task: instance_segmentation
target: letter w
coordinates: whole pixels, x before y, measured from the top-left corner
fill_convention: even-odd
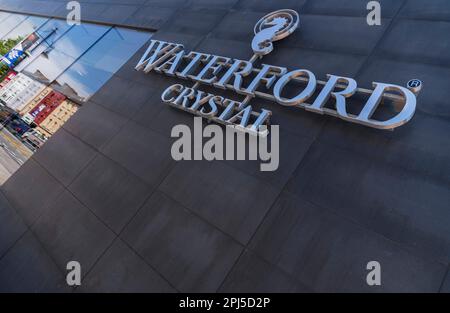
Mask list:
[[[175,54],[180,51],[184,49],[184,46],[180,44],[169,43],[162,41],[155,40],[151,40],[150,44],[146,51],[134,69],[138,71],[144,68],[144,72],[147,73],[151,71],[156,67],[167,59]]]

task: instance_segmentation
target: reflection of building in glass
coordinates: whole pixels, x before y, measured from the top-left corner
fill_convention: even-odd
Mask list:
[[[1,89],[7,85],[17,74],[17,72],[10,70],[5,76],[1,82],[0,83],[0,89]]]
[[[65,99],[60,105],[43,120],[37,128],[41,133],[48,137],[54,134],[79,108],[79,105],[74,102],[69,100],[70,99]]]
[[[18,94],[16,98],[11,101],[8,105],[8,107],[9,107],[17,112],[23,109],[29,102],[32,99],[44,89],[45,89],[45,85],[38,82],[32,79],[26,81],[30,82],[28,84],[28,85],[23,91]]]
[[[48,82],[48,79],[44,74],[43,75],[41,71],[37,70],[33,73],[29,73],[29,75],[34,77],[36,79],[43,82]]]
[[[48,95],[41,100],[35,107],[30,110],[27,114],[31,115],[35,124],[40,125],[42,121],[52,113],[66,98],[63,94],[55,91],[51,91]]]
[[[35,17],[16,14],[4,13],[0,21],[0,40],[18,36],[29,39],[22,43],[27,49],[27,57],[17,64],[14,69],[27,75],[46,85],[54,84],[55,89],[80,102],[87,101],[150,37],[150,33],[134,30],[90,23],[84,23],[80,25],[69,25],[63,20]]]
[[[21,51],[25,52],[19,62],[13,62],[13,70],[0,83],[0,102],[7,106],[0,110],[0,116],[5,110],[5,116],[10,116],[9,123],[13,120],[23,128],[23,132],[38,133],[50,137],[77,111],[81,104],[85,102],[110,79],[113,74],[150,38],[151,33],[118,27],[88,23],[80,25],[68,25],[65,20],[20,15],[0,12],[0,40],[15,38],[27,38],[20,43]]]
[[[25,20],[15,27],[1,39],[5,40],[10,39],[14,39],[20,37],[24,38],[28,37],[27,41],[32,43],[25,43],[26,46],[32,45],[37,38],[33,38],[37,35],[33,33],[50,19],[47,18],[40,17],[34,16],[28,16]]]
[[[66,33],[66,31],[72,27],[68,25],[65,21],[61,20],[51,19],[35,31],[42,39],[41,44],[31,50],[33,51],[28,51],[28,57],[24,59],[21,63],[16,66],[15,70],[20,72],[42,54],[47,55],[52,49],[53,44]]]
[[[23,120],[30,124],[35,124],[38,132],[48,137],[52,135],[77,111],[80,106],[76,103],[66,98],[65,96],[49,87],[48,86],[27,103],[25,107],[20,111],[18,113],[23,116]]]
[[[20,110],[17,112],[22,116],[23,116],[27,113],[33,108],[52,91],[52,89],[48,87],[46,87],[33,98]]]
[[[87,99],[84,98],[79,95],[75,88],[72,88],[69,84],[65,83],[63,85],[59,85],[59,84],[56,80],[51,86],[57,90],[61,92],[67,96],[70,97],[75,100],[81,102],[85,102]]]
[[[28,89],[30,90],[30,93],[36,91],[44,85],[38,83],[34,80],[23,74],[20,73],[12,79],[1,89],[0,94],[0,101],[5,105],[11,107],[17,98]]]

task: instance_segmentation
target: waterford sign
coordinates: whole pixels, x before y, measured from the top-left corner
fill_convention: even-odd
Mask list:
[[[255,97],[275,102],[283,106],[301,108],[315,113],[331,115],[346,121],[380,129],[393,129],[406,123],[413,117],[416,107],[416,97],[422,86],[421,81],[416,79],[409,81],[406,87],[379,82],[373,82],[373,90],[358,88],[356,81],[352,78],[328,74],[327,81],[318,81],[313,73],[306,69],[296,69],[289,71],[284,67],[263,64],[257,68],[254,63],[273,50],[273,42],[283,39],[295,31],[299,24],[299,16],[297,11],[286,9],[270,13],[259,20],[254,29],[255,35],[251,44],[254,54],[250,60],[243,60],[193,51],[187,52],[181,44],[153,40],[135,68],[146,73],[152,71],[194,82],[193,86],[189,87],[182,84],[175,84],[168,87],[161,95],[163,101],[175,107],[225,125],[233,125],[243,130],[260,135],[267,135],[267,127],[259,127],[269,124],[272,112],[265,109],[255,110],[249,103]],[[398,109],[394,115],[385,120],[376,119],[373,114],[384,100],[392,101]],[[209,89],[214,87],[235,92],[245,97],[241,102],[198,89],[202,83]],[[358,113],[348,111],[346,100],[356,94],[367,97]],[[286,96],[286,89],[295,90],[294,95]],[[330,98],[335,102],[332,108],[326,105]]]

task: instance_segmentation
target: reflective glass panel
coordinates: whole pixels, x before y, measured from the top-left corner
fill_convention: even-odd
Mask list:
[[[69,30],[73,26],[69,26],[66,21],[62,20],[51,19],[37,30],[37,33],[40,37],[43,42],[31,51],[31,55],[24,59],[20,64],[16,66],[15,71],[21,71],[29,64],[34,60],[43,52],[47,50],[51,50],[51,46]]]
[[[34,32],[48,20],[47,18],[37,17],[29,17],[21,23],[10,32],[3,37],[3,39],[15,39],[19,37],[23,38]]]
[[[23,15],[17,14],[10,14],[10,16],[9,16],[2,21],[0,23],[0,38],[2,38],[6,35],[28,17]]]
[[[111,28],[108,26],[96,25],[83,23],[85,24],[77,25],[71,29],[54,44],[54,49],[58,50],[74,58],[78,58],[82,54],[104,34]]]
[[[83,24],[78,26],[73,27],[51,46],[43,45],[47,47],[37,58],[24,68],[24,72],[29,73],[37,79],[45,83],[50,83],[66,69],[92,45],[109,29],[109,27],[89,24]]]
[[[81,101],[85,101],[93,94],[141,47],[149,40],[151,34],[133,30],[113,28],[97,43],[59,77],[55,80],[54,87],[57,89]]]
[[[73,26],[68,25],[68,24],[65,20],[51,19],[40,28],[38,29],[37,33],[43,38],[45,38],[48,45],[52,45],[55,42],[69,30],[71,28],[75,26]]]
[[[0,23],[12,14],[9,13],[3,12],[0,12]]]

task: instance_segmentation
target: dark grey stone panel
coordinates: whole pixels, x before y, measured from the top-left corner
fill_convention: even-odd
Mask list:
[[[60,2],[50,1],[38,1],[34,0],[20,1],[10,1],[6,6],[6,9],[11,9],[23,13],[27,13],[43,15],[52,16],[61,12],[65,8],[65,4]]]
[[[98,149],[108,142],[119,130],[126,122],[126,118],[103,107],[92,102],[86,102],[83,106],[69,121],[64,124],[63,128],[70,132],[73,135],[79,138],[89,144]]]
[[[24,220],[27,225],[31,225],[42,213],[48,205],[52,203],[63,190],[63,186],[40,165],[31,158],[1,187],[10,202]]]
[[[420,18],[438,20],[443,20],[450,21],[450,9],[449,4],[447,0],[429,0],[425,1],[419,0],[408,0],[405,4],[400,13],[400,17],[415,18]]]
[[[447,185],[439,183],[410,171],[375,160],[346,149],[342,149],[321,144],[317,144],[312,148],[289,184],[288,189],[305,199],[323,207],[332,209],[342,215],[354,220],[394,241],[398,242],[416,253],[428,258],[437,258],[445,262],[450,257],[450,235],[447,222],[450,218],[450,212],[447,205],[450,200],[450,190]]]
[[[313,140],[311,137],[300,136],[286,131],[281,130],[278,139],[273,135],[274,131],[272,129],[272,137],[268,139],[269,151],[272,151],[272,160],[268,161],[259,159],[254,161],[247,160],[243,161],[234,160],[232,161],[223,161],[230,166],[240,169],[271,184],[279,189],[283,188],[307,152]],[[272,142],[277,139],[279,142],[278,163],[276,160],[277,156],[274,152]],[[273,164],[274,171],[262,171],[261,164],[267,164],[269,163]],[[235,145],[235,155],[237,150],[236,143]],[[246,147],[247,153],[248,155],[248,147]],[[248,136],[245,140],[249,141]],[[280,127],[282,130],[282,125]]]
[[[421,149],[425,152],[428,151],[432,157],[428,156],[427,159],[430,158],[428,162],[436,160],[434,156],[438,155],[441,157],[447,157],[450,153],[450,137],[441,135],[448,132],[450,128],[450,124],[448,119],[417,112],[410,122],[402,127],[398,128],[392,133],[395,140],[415,147]],[[449,178],[447,168],[443,167],[443,177]],[[439,165],[444,165],[441,161]]]
[[[147,0],[146,2],[145,0],[145,5],[158,7],[161,8],[173,8],[171,9],[183,8],[187,6],[190,2],[189,0]]]
[[[95,265],[94,267],[84,279],[82,285],[76,290],[83,292],[165,292],[175,292],[175,289],[154,270],[141,259],[138,255],[118,238],[114,243]]]
[[[179,290],[183,292],[215,292],[242,251],[242,247],[229,237],[224,234],[186,210],[182,206],[161,193],[157,191],[124,231],[122,237],[160,273],[167,279]]]
[[[271,124],[280,125],[280,130],[291,132],[297,135],[308,138],[315,138],[320,132],[327,119],[325,116],[313,113],[300,108],[282,106],[271,101],[267,101],[259,99],[251,103],[258,103],[261,107],[272,111]]]
[[[64,129],[60,129],[57,133],[53,135],[47,143],[33,155],[33,158],[50,172],[54,177],[67,186],[81,171],[95,155],[95,150],[69,133]]]
[[[190,0],[188,4],[189,8],[204,8],[225,9],[229,9],[234,6],[237,1],[238,0],[217,0],[213,1],[207,0]]]
[[[250,47],[251,46],[251,42],[254,36],[254,27],[258,20],[266,14],[259,12],[237,10],[233,10],[226,15],[217,25],[213,30],[210,37],[220,39],[237,41],[241,41],[245,43]],[[224,54],[224,55],[228,56],[228,54]]]
[[[313,1],[307,1],[306,5],[302,8],[302,12],[308,14],[338,15],[349,16],[359,16],[366,17],[370,11],[366,9],[369,1],[365,0],[323,0],[317,1],[311,0]],[[391,18],[397,13],[404,1],[400,0],[393,1],[389,0],[379,0],[381,11],[381,17],[386,18]]]
[[[227,11],[223,9],[205,8],[201,8],[197,9],[190,9],[180,10],[175,13],[169,21],[162,26],[160,30],[164,32],[169,32],[185,34],[201,35],[205,35],[209,33],[215,26],[225,15]]]
[[[48,256],[37,240],[31,232],[27,232],[18,242],[0,261],[0,292],[66,292],[70,291],[61,272],[60,272],[55,264]]]
[[[23,0],[18,0],[20,1],[6,0],[5,0],[0,3],[0,8],[3,10],[7,10],[16,11],[20,9],[20,2],[22,1],[23,3]]]
[[[417,110],[431,114],[446,117],[450,117],[450,105],[448,102],[450,95],[450,91],[448,87],[448,82],[450,79],[450,68],[443,67],[438,65],[429,65],[417,63],[409,63],[396,60],[391,60],[383,58],[374,57],[369,60],[356,79],[361,86],[372,88],[372,82],[383,82],[405,86],[409,80],[417,78],[423,81],[423,87],[417,99]],[[414,123],[414,119],[410,122]]]
[[[125,21],[131,14],[139,8],[143,7],[144,1],[134,2],[136,1],[96,1],[93,3],[90,1],[79,1],[81,5],[81,21],[91,21],[107,23],[115,23],[126,24]],[[0,8],[14,11],[22,13],[37,14],[47,16],[64,18],[69,14],[70,10],[66,7],[68,2],[68,1],[29,0],[17,0],[11,1],[7,0],[2,2]]]
[[[143,84],[121,78],[117,76],[114,76],[89,100],[101,105],[104,107],[117,113],[124,117],[131,117],[154,95],[155,91],[150,84]]]
[[[107,22],[111,23],[111,22],[119,24],[127,24],[126,21],[136,12],[140,10],[140,6],[134,5],[126,5],[116,4],[112,6],[110,4],[101,14],[96,20],[100,22]]]
[[[232,40],[212,38],[213,37],[207,37],[196,47],[196,51],[209,54],[213,54],[237,59],[248,60],[252,57],[253,53],[251,47],[250,42],[245,42]]]
[[[69,187],[69,188],[80,201],[88,207],[107,225],[118,234],[121,230],[134,215],[151,193],[151,188],[142,181],[116,163],[99,154]]]
[[[260,258],[250,251],[246,250],[230,273],[220,290],[220,292],[238,293],[264,293],[268,292],[272,293],[283,292],[312,292],[312,290],[298,282],[289,275],[285,273],[275,266]]]
[[[416,292],[436,292],[439,288],[446,267],[440,263],[422,259],[406,251],[399,245],[330,212],[292,195],[284,193],[279,199],[267,218],[250,244],[250,248],[270,262],[278,266],[298,279],[308,287],[320,292],[387,292],[391,291]],[[367,271],[366,266],[369,261],[376,261],[380,263],[382,274],[382,286],[369,286],[366,282]]]
[[[172,8],[167,8],[161,7],[159,3],[156,7],[155,5],[149,6],[141,7],[134,13],[125,21],[126,24],[138,27],[143,27],[153,29],[159,29],[163,24],[169,20],[172,15],[177,11]]]
[[[146,3],[146,0],[95,0],[96,2],[101,3],[106,3],[112,6],[119,4],[129,4],[138,5],[142,5]],[[90,2],[93,0],[81,0],[81,2]],[[57,0],[60,1],[64,1],[62,0]]]
[[[400,19],[394,22],[394,26],[390,31],[383,39],[380,46],[376,49],[376,55],[380,56],[393,58],[394,60],[401,61],[407,60],[420,63],[428,63],[441,66],[450,66],[450,57],[448,54],[448,34],[450,31],[450,22],[440,21],[413,20]]]
[[[308,48],[318,50],[323,50],[338,53],[344,53],[364,55],[368,55],[374,48],[382,36],[389,23],[389,19],[382,19],[382,25],[375,27],[368,25],[365,17],[349,17],[337,16],[315,15],[301,15],[300,17],[302,24],[297,31],[287,38],[277,43],[279,47],[300,48]]]
[[[97,2],[102,3],[106,3],[112,6],[119,4],[129,4],[142,5],[146,3],[146,0],[94,0]],[[93,0],[80,0],[83,2],[90,2]],[[57,0],[60,1],[65,1],[63,0]]]
[[[254,232],[275,199],[279,191],[262,181],[222,163],[201,161],[179,162],[162,184],[160,189],[181,203],[242,243],[246,244]]]
[[[203,38],[205,38],[206,34],[202,32],[203,33],[192,32],[194,33],[184,32],[179,32],[175,31],[170,28],[164,28],[159,30],[153,35],[152,39],[159,40],[167,42],[182,44],[184,47],[186,52],[193,50]],[[143,53],[140,53],[137,60],[138,62]]]
[[[234,8],[239,11],[244,10],[260,12],[266,14],[272,11],[282,9],[288,8],[296,10],[301,13],[301,10],[306,1],[307,0],[279,0],[275,1],[271,0],[239,0],[239,1]]]
[[[173,127],[181,124],[189,126],[192,131],[193,127],[194,121],[194,116],[189,113],[170,106],[167,104],[163,103],[164,107],[154,116],[143,116],[140,118],[134,118],[138,123],[151,129],[163,135],[163,136],[170,137]]]
[[[447,274],[445,278],[444,279],[440,292],[445,293],[450,293],[450,272],[447,272]]]
[[[168,138],[131,122],[126,125],[116,137],[102,150],[104,154],[122,165],[137,176],[141,178],[149,184],[153,186],[157,186],[167,174],[171,167],[173,167],[175,162],[170,154],[171,148],[171,143]]]
[[[161,114],[161,111],[169,109],[168,104],[164,103],[161,99],[161,95],[165,89],[170,86],[170,82],[166,82],[169,83],[160,90],[159,89],[155,90],[153,96],[147,101],[144,104],[131,118],[131,120],[147,128],[151,129],[153,128],[159,114]],[[170,132],[166,135],[170,136]],[[149,85],[153,85],[150,82]]]
[[[20,217],[15,210],[9,203],[2,193],[0,193],[0,220],[2,224],[2,227],[0,227],[0,257],[4,255],[4,253],[26,232],[27,228],[23,221]]]
[[[81,265],[83,277],[88,272],[97,260],[113,241],[115,234],[107,227],[102,222],[67,191],[65,191],[55,202],[36,222],[32,227],[32,231],[48,253],[57,264],[62,272],[66,271],[66,267],[67,263],[73,260],[78,261]]]
[[[449,130],[450,125],[447,120],[418,112],[409,123],[391,132],[358,126],[335,119],[330,119],[319,136],[319,141],[340,147],[361,155],[369,159],[374,159],[385,162],[392,166],[413,172],[424,177],[429,177],[445,184],[450,184],[450,138],[441,135]]]
[[[307,69],[313,72],[318,80],[327,81],[327,74],[332,74],[340,76],[353,77],[356,75],[366,59],[366,57],[362,56],[347,54],[336,53],[298,48],[280,47],[275,42],[276,48],[276,52],[267,56],[262,60],[266,64],[270,64],[288,68],[288,70],[303,69]],[[326,58],[327,62],[323,62]]]

